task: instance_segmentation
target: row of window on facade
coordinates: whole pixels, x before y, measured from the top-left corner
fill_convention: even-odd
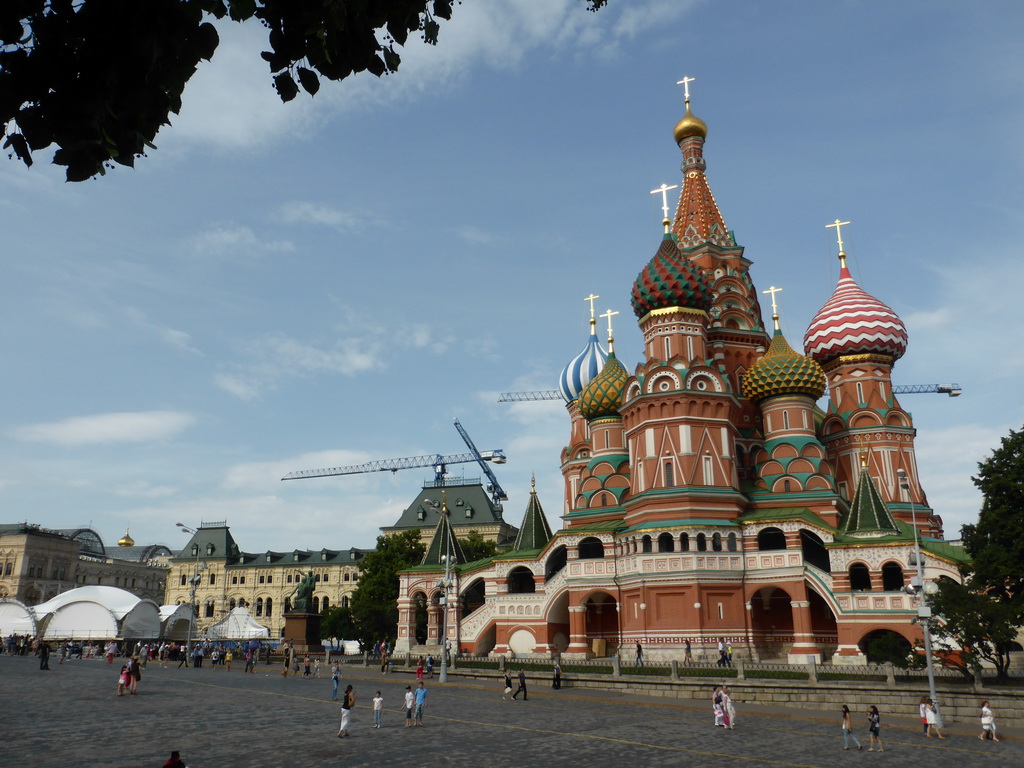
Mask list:
[[[238,607],[253,608],[255,617],[273,617],[273,598],[257,598],[255,602],[251,604],[243,598],[236,599],[231,597],[228,602],[228,610],[232,610]],[[328,596],[321,597],[313,596],[313,613],[326,613],[330,607],[330,600]],[[209,599],[204,605],[203,612],[204,618],[212,618],[215,614],[215,601]],[[341,607],[349,607],[349,597],[344,595],[341,599]],[[291,610],[291,598],[285,598],[285,613]]]
[[[29,563],[27,578],[37,578],[41,579],[46,578],[45,573],[45,565]],[[66,567],[52,567],[50,580],[64,580],[66,577]],[[11,575],[12,569],[12,564],[7,562],[4,575]]]
[[[302,574],[286,574],[285,584],[298,583],[303,579]],[[273,574],[260,574],[258,578],[258,584],[273,584]],[[246,575],[235,575],[231,576],[231,585],[244,585],[246,582]],[[186,571],[180,574],[179,586],[186,586],[190,577]],[[345,572],[342,579],[343,582],[356,581],[358,575]],[[329,582],[329,574],[315,574],[315,582]],[[216,574],[211,572],[208,576],[208,584],[212,586],[216,584]]]

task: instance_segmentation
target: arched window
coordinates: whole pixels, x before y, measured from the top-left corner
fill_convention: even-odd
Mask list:
[[[265,617],[272,617],[272,611],[273,603],[272,598],[268,597],[265,602],[265,606],[264,613]]]
[[[882,576],[883,591],[898,591],[903,589],[904,585],[904,577],[903,570],[900,564],[895,562],[888,562],[883,565],[881,570]]]
[[[180,577],[180,586],[186,586],[187,584],[187,577],[185,573],[182,573]]]
[[[285,614],[286,614],[290,611],[292,607],[290,597],[286,597],[288,598],[285,598],[284,609]]]
[[[720,532],[715,532],[712,537],[712,550],[718,552],[722,551],[722,541]]]
[[[349,597],[347,596],[343,596],[341,600],[341,605],[344,609],[349,607]]]
[[[758,549],[763,551],[787,549],[785,534],[781,529],[770,527],[761,530],[758,535]]]
[[[535,580],[533,574],[528,568],[522,567],[517,567],[510,572],[508,578],[508,592],[512,594],[523,593],[533,593],[536,591]]]
[[[664,532],[658,536],[658,552],[674,552],[674,538],[672,534],[668,532]]]
[[[205,618],[212,618],[214,615],[214,604],[212,601],[208,601],[205,605]]]
[[[729,533],[727,541],[727,549],[732,552],[737,551],[737,537],[735,533]]]
[[[707,551],[707,544],[706,537],[704,533],[697,533],[697,551]]]
[[[822,539],[815,533],[806,529],[801,529],[800,532],[802,556],[805,563],[812,565],[826,572],[831,572],[830,559],[829,554]]]
[[[320,598],[314,595],[312,605],[313,609],[313,613],[320,613]]]
[[[665,487],[672,487],[675,485],[674,480],[674,470],[671,462],[664,462],[664,469]]]
[[[327,613],[330,607],[329,602],[329,598],[325,596],[322,598],[321,605],[321,613]]]
[[[690,543],[688,534],[684,532],[680,534],[680,552],[688,552],[690,549]]]
[[[642,552],[649,553],[653,550],[651,537],[648,535],[644,535],[641,540],[642,548]]]
[[[559,546],[548,557],[545,569],[545,581],[549,580],[564,568],[567,563],[567,548],[564,546]]]
[[[232,597],[229,601],[229,610],[233,610],[236,606],[236,600]]]
[[[257,598],[255,609],[255,616],[260,617],[263,615],[263,598]]]
[[[867,565],[860,563],[853,563],[849,569],[849,574],[850,586],[852,591],[871,591],[872,588],[870,574]]]
[[[580,541],[578,548],[578,559],[600,559],[604,558],[604,547],[601,541],[594,537],[587,537]]]

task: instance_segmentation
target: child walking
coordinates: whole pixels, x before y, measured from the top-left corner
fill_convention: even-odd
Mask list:
[[[129,679],[128,666],[123,664],[120,671],[118,680],[117,693],[118,696],[123,696],[126,689],[129,684]]]
[[[414,706],[415,697],[410,686],[406,686],[404,698],[405,716],[405,727],[407,728],[412,727],[413,706]]]
[[[381,692],[378,689],[372,701],[373,716],[374,722],[374,728],[380,728],[381,724],[383,707],[383,700]]]

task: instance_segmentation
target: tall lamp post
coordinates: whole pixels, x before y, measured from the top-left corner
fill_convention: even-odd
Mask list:
[[[448,679],[447,629],[448,625],[448,595],[451,584],[450,556],[447,554],[440,557],[445,566],[445,574],[442,581],[438,585],[441,590],[439,601],[442,611],[441,662],[439,676],[439,683],[447,683]]]
[[[903,469],[897,469],[900,488],[906,492],[910,503],[913,533],[916,571],[906,591],[910,594],[919,596],[919,603],[916,621],[922,628],[924,638],[925,656],[930,698],[934,705],[937,727],[943,727],[940,708],[937,697],[934,673],[931,634],[932,614],[931,607],[926,603],[925,595],[935,594],[937,587],[933,582],[924,583],[924,563],[921,551],[913,498],[906,474]]]
[[[195,564],[193,577],[189,580],[191,585],[190,594],[190,604],[193,612],[190,617],[186,642],[184,663],[187,668],[188,664],[188,656],[191,650],[191,645],[193,625],[195,620],[198,616],[198,607],[196,603],[196,592],[200,577],[200,571],[206,569],[206,562],[202,563],[202,568],[199,561],[200,551],[197,542],[195,556]],[[175,525],[188,535],[195,535],[197,530],[179,522]]]

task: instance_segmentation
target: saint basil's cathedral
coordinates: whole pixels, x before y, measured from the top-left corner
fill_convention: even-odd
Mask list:
[[[445,501],[423,564],[401,575],[396,651],[437,648],[445,631],[448,646],[475,655],[603,656],[641,644],[651,658],[680,658],[688,642],[697,658],[712,656],[719,641],[731,642],[735,655],[755,659],[864,664],[869,641],[893,633],[911,644],[919,640],[918,597],[906,590],[916,572],[915,527],[927,580],[957,576],[964,550],[943,540],[942,524],[918,483],[914,423],[893,394],[891,371],[908,346],[906,326],[892,309],[857,285],[847,269],[838,219],[840,282],[807,327],[801,355],[780,332],[772,287],[773,331],[766,329],[744,251],[727,227],[709,186],[704,155],[707,124],[692,114],[687,97],[685,115],[673,129],[682,156],[682,189],[674,218],[665,217],[663,239],[632,285],[631,305],[643,336],[643,357],[631,375],[615,353],[610,321],[606,350],[600,343],[591,300],[590,337],[558,382],[569,417],[568,443],[560,455],[565,495],[561,528],[552,533],[534,487],[514,546],[495,557],[467,564],[451,526]],[[447,564],[450,600],[442,599]]]

